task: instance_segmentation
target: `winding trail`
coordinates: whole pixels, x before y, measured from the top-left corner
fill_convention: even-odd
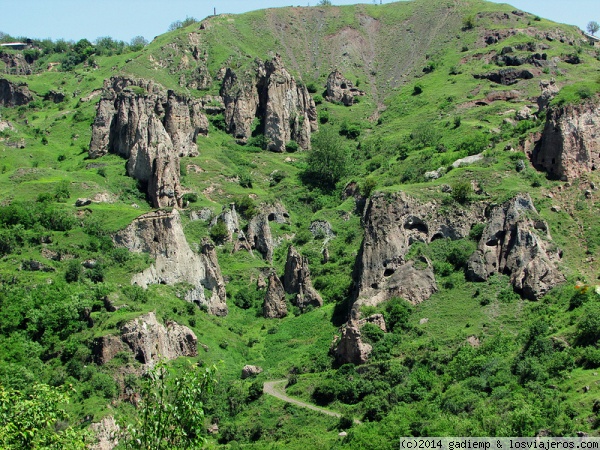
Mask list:
[[[263,386],[263,391],[264,393],[275,397],[283,401],[305,408],[335,417],[339,418],[342,416],[340,413],[316,406],[291,397],[286,394],[284,385],[287,381],[287,379],[266,381]],[[360,420],[354,419],[354,424],[360,424]]]

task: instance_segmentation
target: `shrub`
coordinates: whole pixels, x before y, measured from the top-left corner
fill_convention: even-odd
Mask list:
[[[54,193],[56,200],[60,202],[66,200],[71,197],[70,196],[70,189],[69,191],[70,183],[65,180],[61,180],[55,188]]]
[[[243,196],[236,199],[235,203],[237,211],[241,214],[243,218],[247,220],[251,220],[254,216],[258,214],[259,211],[254,200],[247,196]]]
[[[252,177],[250,173],[244,170],[245,171],[241,171],[238,173],[239,185],[244,188],[252,188]]]
[[[408,323],[409,318],[412,313],[412,308],[410,304],[402,298],[394,297],[387,302],[384,315],[387,328],[391,331],[397,331],[403,328],[406,328]]]
[[[250,401],[254,401],[260,398],[263,394],[263,384],[260,380],[256,380],[249,386],[248,399]]]
[[[315,93],[318,91],[318,87],[316,83],[312,82],[310,84],[309,82],[306,86],[309,93]]]
[[[457,202],[461,204],[465,204],[469,202],[473,191],[470,181],[466,180],[458,181],[452,185],[452,190],[451,195],[453,199]]]
[[[361,132],[360,126],[357,124],[350,124],[346,121],[344,121],[341,126],[339,133],[341,135],[353,140],[358,138],[360,136]]]
[[[472,241],[478,242],[481,238],[485,229],[486,225],[485,223],[479,223],[473,225],[469,233],[469,239],[474,240]]]
[[[333,188],[338,181],[347,174],[350,166],[350,161],[348,153],[346,149],[339,140],[334,132],[328,129],[323,129],[313,138],[313,147],[307,158],[307,168],[304,174],[304,180],[310,180],[311,184],[319,184],[326,189]]]
[[[466,16],[463,20],[463,30],[469,30],[474,28],[475,26],[475,17],[472,15],[468,15],[470,16]]]
[[[330,119],[330,115],[328,111],[327,110],[323,110],[319,112],[319,122],[322,124],[328,123]]]
[[[315,105],[319,105],[323,103],[323,99],[322,95],[318,94],[314,96],[313,99],[315,103]]]
[[[212,240],[217,244],[221,244],[225,242],[229,237],[229,233],[227,228],[225,224],[222,220],[218,220],[216,224],[211,228],[209,234]]]
[[[421,84],[418,83],[414,85],[413,90],[413,95],[419,95],[423,92],[423,88]]]
[[[81,276],[82,272],[82,268],[80,263],[76,260],[70,260],[67,265],[65,276],[65,280],[69,283],[78,282]]]
[[[195,193],[185,193],[182,198],[183,202],[195,203],[198,199],[198,195]]]
[[[285,148],[287,152],[292,153],[296,152],[298,150],[299,146],[297,142],[295,141],[290,141],[285,144]]]

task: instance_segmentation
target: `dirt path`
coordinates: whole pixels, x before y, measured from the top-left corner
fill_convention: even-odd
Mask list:
[[[266,381],[263,387],[263,392],[266,394],[271,395],[283,401],[294,404],[298,406],[316,411],[325,414],[335,417],[340,418],[342,414],[323,408],[319,407],[288,396],[285,392],[285,384],[287,379]],[[358,424],[362,423],[358,420],[354,418],[354,423]]]

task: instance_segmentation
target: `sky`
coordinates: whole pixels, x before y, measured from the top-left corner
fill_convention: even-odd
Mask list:
[[[15,36],[72,40],[76,41],[84,37],[93,42],[97,37],[107,36],[128,42],[135,36],[142,36],[149,40],[167,31],[170,24],[175,21],[184,19],[188,16],[202,19],[212,14],[215,7],[217,13],[241,13],[253,10],[271,7],[316,5],[317,0],[233,0],[51,0],[0,0],[0,31]],[[575,25],[585,30],[587,23],[592,20],[600,22],[600,0],[491,0],[497,3],[508,3],[520,9],[554,21]],[[332,0],[333,5],[354,4],[358,0]],[[373,0],[363,0],[364,4]]]

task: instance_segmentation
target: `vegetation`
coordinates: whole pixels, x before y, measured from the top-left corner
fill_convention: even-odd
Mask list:
[[[27,105],[0,108],[0,120],[12,124],[0,132],[0,439],[1,448],[79,448],[90,443],[88,426],[111,414],[125,433],[121,446],[132,448],[270,448],[396,448],[400,435],[533,436],[546,429],[551,435],[599,434],[596,374],[600,366],[598,292],[600,225],[594,187],[600,185],[598,170],[566,183],[549,179],[530,164],[528,153],[545,124],[546,111],[535,111],[526,118],[516,114],[540,94],[539,81],[553,79],[560,89],[549,108],[596,102],[600,91],[598,54],[574,28],[512,13],[513,7],[473,0],[453,3],[418,0],[377,5],[319,7],[319,24],[313,21],[314,8],[281,8],[204,19],[202,30],[193,17],[171,25],[169,32],[148,43],[142,37],[128,43],[106,37],[75,42],[36,40],[26,51],[2,50],[2,55],[22,54],[34,73],[20,76],[0,58],[6,80],[27,84],[35,99]],[[149,79],[178,95],[204,100],[209,134],[197,136],[198,156],[181,157],[182,226],[192,251],[201,252],[205,238],[212,238],[226,285],[229,315],[219,318],[184,300],[188,284],[131,286],[132,277],[152,267],[153,257],[115,246],[112,235],[149,210],[145,186],[126,176],[125,159],[112,153],[92,161],[87,152],[101,86],[113,75]],[[399,190],[442,213],[476,214],[476,223],[464,237],[426,239],[416,229],[405,258],[417,269],[431,268],[438,291],[427,300],[414,305],[399,297],[359,309],[360,318],[382,314],[387,331],[370,322],[360,332],[373,351],[367,364],[335,366],[329,347],[352,306],[357,264],[365,231],[362,218],[374,197],[390,203]],[[223,66],[233,69],[241,88],[258,63],[277,53],[299,85],[303,79],[317,106],[318,132],[311,135],[311,149],[303,152],[294,140],[287,141],[285,153],[267,152],[264,125],[254,120],[246,145],[226,132],[226,114],[217,100],[222,83],[215,78]],[[518,193],[529,193],[538,212],[534,233],[559,255],[566,282],[535,302],[522,299],[504,273],[480,283],[466,281],[467,262],[486,233],[485,206],[500,205]],[[153,311],[160,322],[187,325],[198,336],[198,356],[174,360],[147,371],[131,352],[119,351],[109,363],[99,364],[96,344],[107,335],[118,335],[128,320]],[[294,295],[287,295],[288,317],[266,320],[262,315],[267,273],[283,274],[290,243],[308,260],[312,282],[324,299],[323,307],[297,308]],[[274,247],[272,261],[265,260],[257,250],[235,252],[225,223],[211,219],[233,202],[244,234],[257,214],[285,208],[286,214],[267,214]],[[340,70],[367,94],[349,107],[327,101],[323,92],[332,61],[318,52],[325,48],[347,53]],[[287,379],[287,394],[343,414],[340,420],[261,394],[265,380]],[[526,60],[520,67],[537,75],[508,86],[472,76],[504,70],[506,54]],[[375,54],[364,38],[368,16],[378,21]],[[242,380],[239,373],[246,363],[264,368],[256,377]],[[66,97],[57,104],[45,94],[58,88]],[[479,154],[479,161],[454,167],[456,160]],[[537,68],[528,59],[538,51],[547,55]],[[510,36],[482,45],[486,33]],[[74,207],[76,198],[95,199],[86,207]],[[331,233],[312,226],[314,222],[329,224]],[[131,87],[131,95],[147,95],[143,88]],[[540,32],[503,33],[533,27]],[[2,42],[20,39],[0,34]],[[564,62],[575,54],[580,64]]]

